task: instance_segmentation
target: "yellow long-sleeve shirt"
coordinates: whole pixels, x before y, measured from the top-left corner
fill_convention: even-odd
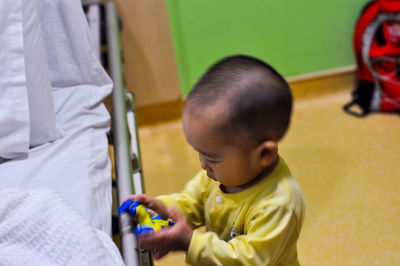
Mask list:
[[[157,197],[169,207],[176,204],[196,228],[204,225],[206,229],[205,234],[195,229],[187,254],[187,264],[196,265],[298,265],[296,244],[302,225],[304,217],[304,202],[301,190],[281,157],[279,163],[269,175],[251,187],[238,193],[228,194],[221,191],[219,183],[207,177],[205,171],[201,171],[188,183],[183,191],[179,193]]]

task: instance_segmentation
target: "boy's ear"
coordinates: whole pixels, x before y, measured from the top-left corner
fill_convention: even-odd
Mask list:
[[[267,167],[269,166],[275,161],[278,154],[278,145],[276,141],[270,140],[266,140],[259,145],[258,150],[259,157],[260,161],[259,161],[261,166],[263,167]]]

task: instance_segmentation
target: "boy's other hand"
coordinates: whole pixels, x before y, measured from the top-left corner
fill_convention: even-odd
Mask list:
[[[148,235],[140,236],[140,244],[142,248],[152,251],[154,259],[160,259],[166,255],[171,251],[186,251],[188,250],[193,233],[193,228],[183,215],[177,211],[177,209],[173,206],[167,210],[168,217],[173,219],[176,223],[174,225],[163,230]]]

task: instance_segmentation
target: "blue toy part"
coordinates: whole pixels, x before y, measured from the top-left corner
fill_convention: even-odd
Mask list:
[[[128,212],[129,214],[129,209],[133,202],[133,200],[127,199],[129,200],[124,201],[118,209],[118,212],[117,210],[118,215],[122,213],[123,212]]]
[[[136,235],[141,235],[150,234],[154,233],[154,229],[150,227],[144,226],[143,227],[139,225],[135,228],[134,233]]]
[[[160,214],[158,214],[152,218],[153,222],[155,220],[163,220]]]
[[[122,212],[126,212],[132,215],[136,216],[137,212],[137,208],[140,204],[140,202],[138,201],[134,201],[130,199],[127,200],[121,204],[121,205],[118,209],[118,214],[121,214]]]

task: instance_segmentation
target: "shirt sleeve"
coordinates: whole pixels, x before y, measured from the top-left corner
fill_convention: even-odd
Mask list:
[[[205,175],[204,171],[200,171],[196,176],[187,183],[184,189],[181,193],[176,193],[168,195],[159,196],[157,199],[161,200],[168,208],[174,205],[179,209],[192,224],[195,228],[204,225],[204,202],[208,194],[207,189],[210,183],[210,179]]]
[[[218,238],[216,234],[212,232],[202,233],[195,229],[187,254],[187,262],[192,265],[275,265],[279,264],[290,265],[298,265],[297,258],[296,243],[298,236],[297,224],[298,224],[296,216],[293,211],[281,206],[272,206],[257,211],[245,222],[245,233],[227,242]]]

